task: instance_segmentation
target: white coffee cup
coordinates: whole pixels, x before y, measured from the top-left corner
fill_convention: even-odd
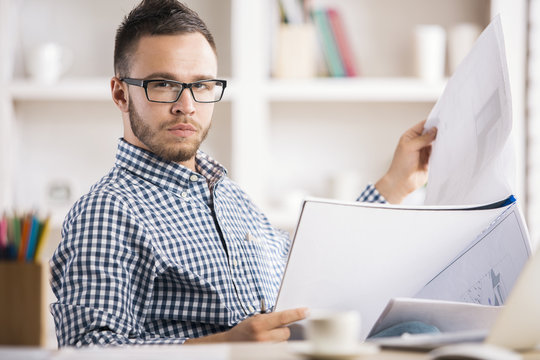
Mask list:
[[[47,83],[55,83],[65,73],[71,64],[72,60],[72,54],[69,50],[56,43],[48,42],[49,43],[44,43],[29,51],[27,56],[26,63],[27,71],[31,79],[38,82]]]
[[[306,332],[306,337],[311,345],[311,353],[319,355],[324,355],[355,354],[359,346],[360,320],[360,314],[356,311],[310,310],[311,313],[307,321]]]
[[[417,75],[424,80],[430,82],[436,82],[444,79],[445,69],[446,45],[446,33],[443,27],[438,25],[417,25],[415,29],[416,51],[416,57]]]

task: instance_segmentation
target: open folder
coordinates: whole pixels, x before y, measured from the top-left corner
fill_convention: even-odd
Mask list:
[[[509,293],[520,271],[531,253],[528,233],[519,208],[516,203],[500,207],[406,207],[350,202],[341,202],[319,199],[307,199],[303,205],[277,301],[275,309],[280,310],[306,306],[312,309],[327,309],[358,310],[362,317],[361,339],[365,339],[390,299],[398,297],[412,297],[432,289],[448,287],[449,291],[437,299],[479,302],[475,299],[490,299]],[[496,288],[492,287],[491,292],[483,286],[493,270],[500,280],[502,290],[495,295]],[[462,272],[467,272],[456,282],[454,277]]]
[[[443,332],[439,334],[420,334],[405,336],[381,338],[373,338],[369,340],[383,347],[412,349],[417,350],[430,350],[442,345],[460,342],[480,342],[516,350],[527,350],[538,347],[540,343],[540,306],[540,284],[538,280],[540,276],[540,249],[537,248],[532,256],[525,265],[507,298],[505,294],[499,291],[500,283],[505,280],[501,274],[489,274],[493,281],[487,287],[476,285],[475,290],[492,294],[504,301],[504,306],[486,306],[467,303],[462,303],[417,299],[391,299],[380,318],[372,329],[372,333],[393,324],[412,319],[424,321],[436,325]],[[507,228],[515,222],[513,216],[509,214],[500,221],[506,223]],[[440,285],[447,280],[438,276],[435,280]],[[442,274],[448,269],[459,267],[456,260]]]

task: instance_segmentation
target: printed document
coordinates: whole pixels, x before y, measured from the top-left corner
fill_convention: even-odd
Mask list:
[[[512,125],[511,99],[503,36],[500,17],[496,17],[480,36],[473,48],[450,79],[443,93],[429,115],[425,126],[426,130],[434,126],[438,128],[437,138],[434,143],[430,160],[430,169],[425,201],[425,205],[450,205],[491,203],[505,198],[512,193],[515,161],[512,144],[509,137]]]
[[[531,249],[521,215],[514,204],[496,219],[481,235],[478,239],[469,246],[423,288],[415,297],[429,299],[435,299],[453,301],[459,301],[478,304],[499,306],[504,304],[524,265],[531,254]]]
[[[522,217],[514,203],[509,207],[473,242],[445,267],[414,296],[421,299],[397,298],[390,301],[371,330],[370,336],[382,330],[405,321],[421,321],[435,326],[442,332],[455,332],[477,330],[487,330],[491,328],[499,311],[516,283],[524,265],[532,253]]]

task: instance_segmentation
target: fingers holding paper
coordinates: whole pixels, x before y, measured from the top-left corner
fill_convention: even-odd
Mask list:
[[[437,128],[432,128],[424,133],[424,125],[426,120],[418,123],[404,133],[401,137],[396,148],[392,162],[387,172],[375,185],[377,189],[386,199],[389,203],[399,203],[410,193],[426,183],[428,174],[428,164],[431,151],[431,144],[435,140],[437,132]]]
[[[265,314],[258,314],[244,320],[229,330],[224,332],[199,338],[189,339],[185,343],[205,343],[251,341],[262,342],[279,342],[287,340],[290,336],[290,330],[286,326],[298,321],[305,319],[308,315],[308,311],[305,307]]]
[[[266,341],[277,342],[287,340],[290,336],[290,330],[286,326],[303,319],[307,318],[308,312],[306,308],[300,308],[296,309],[288,310],[273,313],[256,315],[243,321],[228,331],[229,335],[229,341]]]

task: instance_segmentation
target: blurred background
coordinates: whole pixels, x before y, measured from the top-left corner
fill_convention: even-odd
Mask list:
[[[277,226],[293,232],[301,200],[306,196],[328,197],[353,201],[368,182],[375,182],[387,169],[400,135],[413,124],[426,118],[444,88],[446,80],[482,30],[497,13],[502,15],[513,100],[513,134],[517,158],[517,182],[515,192],[527,219],[533,241],[540,240],[540,6],[540,0],[326,0],[305,2],[298,11],[298,1],[258,0],[193,0],[185,2],[200,14],[214,34],[218,48],[219,76],[230,81],[223,101],[216,105],[212,129],[203,148],[228,168],[230,176],[241,184]],[[121,118],[110,97],[109,81],[113,73],[113,47],[116,28],[137,0],[0,0],[0,211],[37,211],[51,215],[51,232],[41,261],[49,257],[59,241],[61,223],[72,203],[113,166],[117,141],[122,135]],[[311,9],[329,18],[337,32],[334,48],[342,67],[332,61],[332,43],[320,43],[320,24],[308,20]],[[48,346],[56,347],[52,322],[48,319]],[[407,199],[407,203],[422,203],[422,190]]]

